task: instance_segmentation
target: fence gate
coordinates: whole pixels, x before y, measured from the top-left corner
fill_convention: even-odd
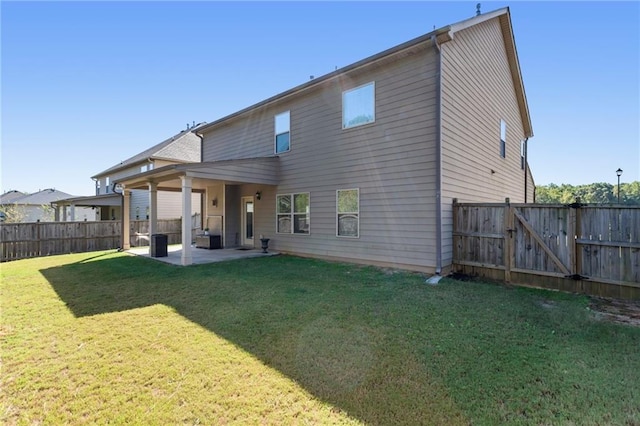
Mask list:
[[[631,206],[595,206],[576,203],[569,205],[515,204],[454,204],[453,257],[454,270],[525,285],[530,285],[611,297],[640,298],[640,208]]]

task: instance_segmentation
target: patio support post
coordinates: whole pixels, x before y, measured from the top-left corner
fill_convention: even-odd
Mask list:
[[[123,241],[121,246],[124,251],[130,249],[130,207],[131,191],[124,188],[123,193],[123,197],[122,220],[122,237]]]
[[[60,220],[60,213],[61,207],[60,205],[56,205],[54,213],[54,220],[55,222],[59,222]]]
[[[75,204],[71,204],[70,209],[70,220],[71,222],[75,221]]]
[[[193,264],[191,248],[192,237],[191,232],[191,212],[192,208],[191,204],[192,196],[192,178],[188,176],[181,176],[182,186],[182,248],[181,265],[188,265]]]
[[[151,248],[151,243],[152,235],[157,234],[157,184],[152,182],[148,182],[149,192],[149,254],[152,255]]]
[[[65,203],[62,208],[62,216],[60,220],[63,222],[66,222],[67,220],[67,206]]]

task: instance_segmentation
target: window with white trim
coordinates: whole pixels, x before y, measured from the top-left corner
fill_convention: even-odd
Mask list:
[[[277,195],[277,220],[276,229],[277,233],[310,234],[310,193],[295,193],[293,194],[285,194]]]
[[[343,102],[343,123],[342,125],[343,129],[354,127],[374,122],[375,120],[375,82],[369,83],[343,92],[342,100]]]
[[[290,111],[286,111],[277,115],[274,118],[275,136],[275,154],[286,152],[290,150]]]
[[[359,238],[359,188],[353,189],[336,190],[336,210],[337,214],[336,221],[336,236],[343,237]]]
[[[501,119],[500,122],[500,155],[502,158],[506,158],[506,123],[505,121]]]
[[[105,180],[105,193],[109,193],[110,191],[110,177],[106,177]]]
[[[524,170],[526,166],[526,142],[525,140],[521,140],[520,154],[521,156],[521,169]]]

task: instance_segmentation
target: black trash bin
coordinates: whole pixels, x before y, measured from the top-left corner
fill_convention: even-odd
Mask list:
[[[168,236],[165,234],[152,234],[150,242],[151,250],[151,257],[168,257],[168,248],[167,250],[168,242]]]

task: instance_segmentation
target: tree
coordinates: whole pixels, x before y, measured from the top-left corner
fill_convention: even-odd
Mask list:
[[[578,197],[580,202],[592,204],[616,204],[618,200],[617,185],[600,182],[575,186],[568,184],[557,185],[552,183],[548,185],[536,186],[536,202],[547,204],[569,204],[575,202]],[[640,205],[640,181],[635,181],[630,183],[624,183],[620,185],[620,202],[624,205]]]
[[[4,223],[19,223],[24,221],[27,215],[25,206],[16,204],[6,204],[1,206],[2,213],[4,213]]]

